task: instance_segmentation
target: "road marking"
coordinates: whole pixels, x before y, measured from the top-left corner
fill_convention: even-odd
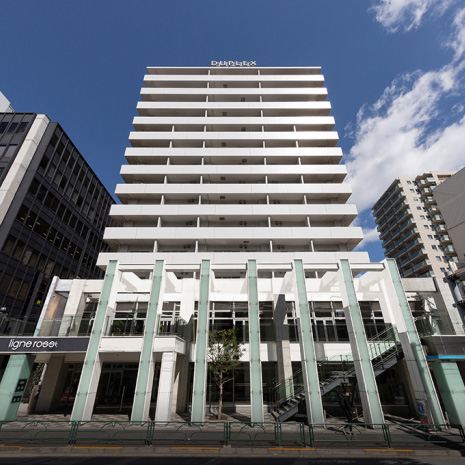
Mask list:
[[[75,446],[72,448],[77,449],[122,449],[124,448],[120,446],[108,447],[90,446]]]
[[[177,447],[171,447],[171,449],[187,449],[204,450],[219,450],[222,448],[218,447],[183,447],[179,446]]]
[[[268,448],[268,450],[304,450],[302,451],[311,450],[315,450],[315,448]]]
[[[366,451],[376,451],[399,452],[414,452],[413,450],[407,449],[363,449]]]
[[[23,449],[25,448],[21,446],[10,446],[0,445],[0,447],[5,448],[17,448],[22,450]]]

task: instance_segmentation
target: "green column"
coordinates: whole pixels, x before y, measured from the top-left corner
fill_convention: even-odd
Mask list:
[[[117,266],[117,261],[110,260],[108,264],[98,305],[86,355],[76,396],[71,417],[72,421],[90,420],[92,413],[96,392],[100,370],[100,362],[98,358],[98,351],[106,316],[108,305],[110,295]]]
[[[394,259],[387,259],[386,262],[395,291],[397,300],[399,304],[402,316],[405,326],[405,332],[401,332],[400,328],[398,327],[400,337],[406,358],[407,365],[409,362],[409,352],[411,352],[420,378],[432,417],[434,423],[439,424],[444,424],[444,419],[440,405],[434,386],[425,356],[422,349],[420,339],[416,329],[412,314],[406,297],[398,270]],[[403,337],[405,333],[407,338]]]
[[[305,390],[308,422],[315,423],[319,424],[324,423],[324,416],[319,381],[317,363],[316,359],[312,327],[310,317],[305,279],[305,274],[302,260],[295,260],[294,265],[297,289],[299,316],[300,325],[299,326],[299,340],[301,347],[301,353],[303,354],[302,363],[302,368]]]
[[[344,259],[340,261],[343,280],[347,302],[344,302],[345,308],[345,315],[353,357],[355,370],[361,398],[365,422],[377,425],[384,423],[384,418],[377,387],[376,380],[373,369],[362,317],[357,298],[350,265],[348,259]]]
[[[208,309],[210,278],[210,260],[202,260],[200,275],[200,287],[198,311],[195,360],[192,404],[191,421],[200,423],[204,421],[205,411],[206,385],[207,377],[207,355],[208,333]]]
[[[431,364],[440,394],[446,411],[448,415],[450,424],[455,426],[459,425],[465,428],[465,386],[456,362],[452,361],[438,361]]]
[[[0,421],[12,421],[16,419],[17,412],[21,402],[34,361],[36,355],[17,354],[19,355],[11,355],[4,373],[0,386]]]
[[[262,375],[260,355],[260,332],[258,296],[258,287],[257,268],[255,260],[248,260],[248,283],[249,305],[249,335],[250,357],[250,379],[251,401],[251,422],[263,422],[263,404],[262,381]]]
[[[143,345],[140,357],[138,373],[132,412],[131,421],[144,421],[148,420],[150,401],[152,389],[154,368],[153,351],[154,339],[156,331],[157,311],[158,311],[161,286],[163,275],[164,262],[161,260],[157,260],[154,265],[151,290],[145,324]]]

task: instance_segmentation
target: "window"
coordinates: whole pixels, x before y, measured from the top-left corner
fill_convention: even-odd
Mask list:
[[[436,260],[440,262],[442,261],[441,257],[440,256],[436,256]]]
[[[421,210],[423,208],[418,206],[417,209],[417,210]]]
[[[411,185],[413,183],[411,181],[407,181],[407,184]]]
[[[410,189],[410,192],[413,193],[416,191],[414,189]]]
[[[24,133],[28,125],[28,122],[22,122],[19,126],[17,132],[18,134],[23,133]]]
[[[417,202],[420,200],[417,198],[412,199],[416,202]]]
[[[4,155],[4,158],[11,158],[15,151],[16,151],[17,145],[18,144],[10,144],[6,151]]]
[[[428,239],[433,239],[433,236],[431,235],[427,235]]]
[[[14,133],[18,125],[18,123],[12,123],[8,129],[7,134],[11,134]]]
[[[0,134],[3,134],[5,131],[8,125],[8,122],[4,122],[0,124]]]
[[[424,229],[429,229],[429,226],[428,225],[424,225]]]
[[[432,245],[432,249],[435,250],[437,250],[437,246],[436,245]]]
[[[441,267],[440,270],[442,272],[446,272],[446,269]]]
[[[424,215],[420,215],[420,219],[425,220],[425,216]]]
[[[2,156],[6,149],[6,144],[0,144],[0,157]]]

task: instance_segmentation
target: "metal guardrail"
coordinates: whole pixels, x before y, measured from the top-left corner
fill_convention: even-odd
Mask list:
[[[289,445],[303,447],[332,443],[354,443],[375,444],[391,447],[398,444],[426,443],[447,444],[456,447],[465,443],[465,435],[463,427],[439,424],[399,423],[394,424],[338,423],[305,425],[297,422],[250,422],[218,421],[199,423],[175,421],[164,422],[96,421],[72,422],[64,420],[52,421],[35,421],[18,421],[0,422],[0,443],[18,444],[27,442],[36,443],[70,444],[83,443],[116,443],[137,442],[147,445],[159,444],[168,445],[179,443],[205,445],[251,444],[264,446],[272,444],[276,446]]]

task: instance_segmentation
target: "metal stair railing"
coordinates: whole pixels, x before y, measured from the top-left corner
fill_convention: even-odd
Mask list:
[[[381,368],[399,354],[400,350],[400,344],[397,332],[395,326],[390,326],[374,336],[368,339],[370,355],[374,370]],[[292,408],[297,400],[304,390],[304,386],[302,374],[302,370],[298,370],[293,375],[282,382],[277,384],[270,389],[270,395],[271,411],[279,412],[282,407],[287,404]],[[347,355],[347,360],[342,360],[341,356],[339,355],[318,363],[320,387],[323,395],[325,386],[339,379],[343,382],[343,380],[355,376],[355,366],[345,370],[330,370],[330,373],[325,373],[324,367],[330,366],[337,362],[352,362]]]

